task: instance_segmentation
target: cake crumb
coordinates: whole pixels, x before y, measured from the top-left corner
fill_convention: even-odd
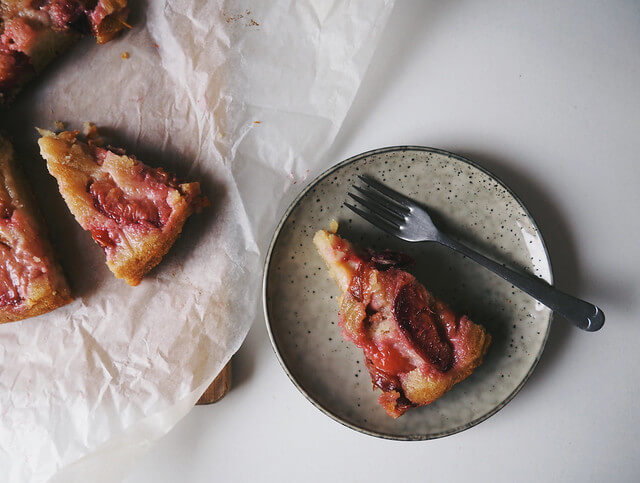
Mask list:
[[[332,219],[329,225],[329,231],[333,234],[335,234],[338,230],[338,222],[334,219]]]
[[[89,144],[96,146],[103,146],[103,141],[100,137],[97,127],[94,123],[90,122],[83,122],[83,133],[87,140]]]
[[[56,130],[60,130],[61,131],[65,129],[65,123],[61,121],[57,120],[58,121],[54,121],[54,126]]]
[[[241,14],[239,14],[235,16],[231,15],[223,14],[225,18],[225,21],[228,23],[244,18],[245,17]]]
[[[130,56],[129,52],[126,51],[122,53],[121,56],[122,59],[129,59],[130,57]]]

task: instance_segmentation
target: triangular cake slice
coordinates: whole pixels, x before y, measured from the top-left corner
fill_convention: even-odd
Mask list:
[[[322,230],[315,234],[314,243],[343,294],[340,298],[339,321],[344,337],[364,351],[365,361],[374,385],[383,391],[378,400],[390,417],[397,418],[412,407],[430,404],[448,391],[457,383],[468,377],[481,362],[490,344],[491,338],[484,328],[474,323],[467,316],[458,317],[442,302],[429,293],[412,275],[402,269],[412,260],[407,256],[387,251],[379,253],[358,248],[335,234]]]
[[[58,134],[42,130],[39,142],[41,154],[46,161],[48,170],[57,180],[59,189],[70,210],[78,222],[104,250],[107,264],[116,277],[123,279],[131,285],[138,285],[144,275],[157,265],[175,242],[189,216],[208,204],[207,199],[201,195],[199,182],[180,183],[175,176],[166,172],[161,168],[152,168],[119,150],[103,148],[92,142],[83,142],[78,139],[79,131],[65,131]]]
[[[62,306],[72,301],[67,283],[60,267],[56,262],[44,229],[39,220],[29,191],[16,164],[12,147],[9,142],[0,135],[0,323],[15,321],[43,314]]]
[[[126,22],[128,14],[127,0],[0,0],[0,104],[11,100],[24,84],[43,70],[46,65],[83,35],[91,33],[99,43],[104,43],[112,39],[119,31],[128,26]]]

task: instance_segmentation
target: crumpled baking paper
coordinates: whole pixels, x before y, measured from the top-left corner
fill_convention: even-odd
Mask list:
[[[329,148],[351,104],[392,7],[393,0],[338,0],[224,1],[151,0],[135,2],[131,18],[134,29],[102,47],[83,40],[27,90],[9,111],[0,112],[0,127],[9,132],[33,188],[77,300],[45,316],[0,326],[0,481],[111,481],[119,479],[152,442],[168,432],[188,411],[241,344],[259,307],[262,260],[269,238],[282,209],[281,200],[318,167],[322,154]],[[102,251],[73,220],[37,152],[35,126],[53,128],[55,121],[65,122],[68,128],[79,128],[85,120],[95,122],[108,142],[125,148],[147,164],[163,166],[187,180],[200,180],[212,206],[187,222],[183,234],[164,261],[136,288],[114,278],[105,266]]]

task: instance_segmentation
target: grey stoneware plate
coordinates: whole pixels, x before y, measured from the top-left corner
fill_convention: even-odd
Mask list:
[[[527,295],[480,266],[445,247],[432,243],[408,243],[387,235],[358,217],[342,205],[359,174],[368,174],[426,206],[442,229],[488,256],[552,282],[551,268],[546,249],[535,223],[522,203],[502,182],[473,162],[451,153],[432,148],[404,146],[380,149],[360,154],[333,167],[309,184],[289,208],[277,228],[267,256],[264,279],[264,310],[271,341],[280,363],[296,387],[319,409],[337,421],[355,430],[377,437],[402,440],[422,440],[442,437],[465,430],[492,416],[513,398],[530,376],[541,355],[550,329],[551,311]],[[410,254],[417,262],[410,271],[435,295],[450,305],[457,314],[465,314],[488,330],[493,340],[483,364],[469,377],[431,405],[411,409],[398,419],[391,419],[377,402],[380,391],[374,390],[360,349],[343,340],[338,322],[338,289],[312,243],[313,234],[320,229],[328,229],[332,218],[339,222],[338,234],[356,243],[378,249],[388,248]]]

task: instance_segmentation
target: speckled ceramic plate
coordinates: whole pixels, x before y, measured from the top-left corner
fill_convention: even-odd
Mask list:
[[[531,374],[542,352],[550,327],[551,311],[533,299],[475,263],[435,243],[411,244],[389,236],[355,216],[342,205],[358,174],[369,174],[427,206],[441,228],[492,258],[535,274],[551,282],[551,268],[543,241],[533,220],[517,197],[501,182],[473,162],[441,150],[418,147],[394,147],[367,152],[336,165],[311,183],[296,199],[277,228],[267,258],[264,282],[264,308],[271,341],[280,362],[294,384],[319,409],[348,427],[378,437],[406,440],[421,440],[445,436],[470,428],[494,414],[513,398]],[[483,363],[473,374],[431,405],[412,409],[395,421],[376,403],[380,391],[374,391],[360,349],[343,340],[337,320],[339,291],[311,241],[316,230],[328,227],[333,218],[339,222],[339,234],[357,243],[379,249],[386,248],[407,253],[418,262],[411,272],[433,293],[447,303],[459,314],[467,314],[491,333],[493,342]]]

